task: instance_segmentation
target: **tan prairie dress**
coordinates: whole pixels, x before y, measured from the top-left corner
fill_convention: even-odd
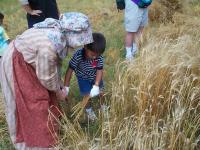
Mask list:
[[[53,50],[53,46],[42,30],[34,29],[29,29],[9,45],[9,47],[4,56],[2,62],[1,80],[2,86],[2,90],[5,96],[5,100],[6,110],[6,117],[8,124],[10,134],[12,140],[15,145],[16,149],[24,150],[23,149],[29,150],[29,148],[39,150],[48,149],[52,147],[56,144],[57,138],[56,132],[58,128],[54,118],[50,115],[49,110],[56,116],[60,115],[57,110],[58,108],[56,96],[54,91],[55,91],[60,87],[59,82],[59,74],[58,72],[59,68],[57,62],[58,62],[58,58],[56,54]]]
[[[6,118],[8,123],[8,127],[11,139],[14,145],[17,150],[38,150],[53,149],[57,143],[57,138],[58,123],[54,120],[58,118],[59,114],[58,101],[55,94],[56,91],[60,90],[61,86],[60,73],[60,61],[66,57],[67,47],[74,47],[84,45],[93,42],[91,26],[87,16],[81,13],[74,12],[63,13],[59,20],[48,18],[45,21],[35,24],[33,28],[27,30],[20,35],[13,41],[11,42],[2,59],[1,65],[0,80],[4,97],[6,112]]]

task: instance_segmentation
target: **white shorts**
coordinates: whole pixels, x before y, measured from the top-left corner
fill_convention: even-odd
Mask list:
[[[128,32],[136,32],[138,31],[139,27],[143,27],[147,25],[148,23],[148,9],[146,8],[140,8],[131,0],[125,0],[125,5],[126,3],[125,10],[125,30]]]

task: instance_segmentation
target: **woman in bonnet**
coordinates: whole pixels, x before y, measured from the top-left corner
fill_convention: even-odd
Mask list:
[[[1,85],[5,100],[6,113],[6,117],[11,138],[12,141],[16,149],[21,150],[38,150],[53,149],[57,142],[56,138],[57,136],[58,124],[54,117],[58,117],[58,100],[64,99],[66,95],[66,91],[62,88],[62,84],[60,74],[60,61],[66,57],[68,48],[71,47],[75,47],[87,44],[93,42],[91,26],[87,16],[81,13],[73,12],[68,13],[64,13],[59,20],[48,18],[45,21],[35,24],[33,28],[27,30],[10,43],[10,44],[2,59],[1,67],[2,67],[1,76]],[[50,114],[53,114],[53,118]]]

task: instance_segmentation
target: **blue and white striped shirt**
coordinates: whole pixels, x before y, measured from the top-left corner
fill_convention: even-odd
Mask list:
[[[102,70],[103,68],[103,56],[100,55],[100,56],[95,59],[86,59],[84,55],[84,53],[85,51],[83,47],[82,49],[78,49],[74,54],[72,58],[69,63],[69,67],[74,70],[75,73],[78,78],[89,80],[95,80],[96,76],[97,69],[98,70]]]

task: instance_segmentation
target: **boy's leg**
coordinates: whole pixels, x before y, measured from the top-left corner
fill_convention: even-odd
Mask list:
[[[78,78],[77,77],[80,92],[81,96],[89,96],[90,91],[92,87],[92,86],[89,81],[90,80],[86,80]],[[86,106],[86,109],[91,107],[91,103],[89,100]]]
[[[81,96],[89,96],[91,90],[93,85],[91,81],[90,80],[86,80],[78,78],[76,79],[78,79],[78,83]],[[88,118],[89,119],[93,121],[97,119],[97,118],[92,108],[91,101],[89,100],[86,106],[86,111]]]
[[[148,24],[148,9],[143,9],[142,15],[142,19],[139,27],[134,38],[134,41],[132,47],[133,50],[132,51],[133,55],[137,52],[138,48],[136,44],[136,43],[140,43],[142,38],[142,36],[145,26],[149,25]]]

